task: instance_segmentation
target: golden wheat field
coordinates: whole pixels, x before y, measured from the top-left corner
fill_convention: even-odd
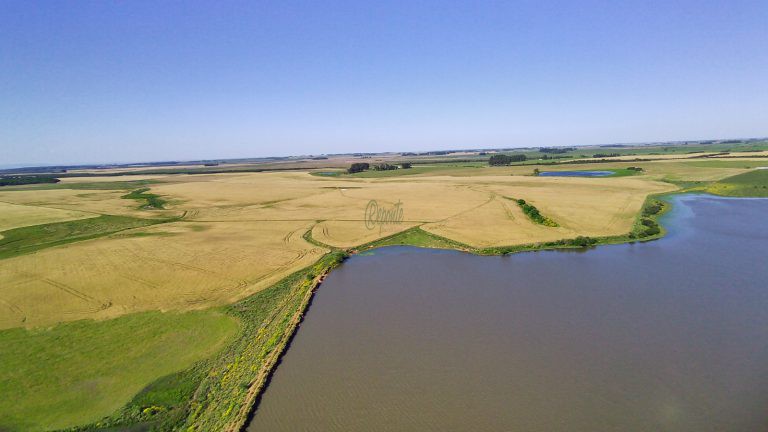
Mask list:
[[[509,170],[467,169],[460,175],[424,175],[383,178],[319,177],[304,171],[162,176],[153,179],[150,191],[166,200],[165,210],[144,210],[136,201],[122,198],[126,191],[69,189],[0,191],[2,229],[13,228],[21,218],[35,224],[104,214],[157,219],[176,217],[164,224],[125,230],[105,236],[44,249],[33,253],[0,260],[0,328],[45,326],[84,318],[105,319],[139,311],[200,309],[230,303],[265,288],[292,272],[312,264],[327,251],[322,245],[349,248],[416,226],[435,234],[477,247],[525,244],[580,236],[600,236],[627,233],[648,194],[674,190],[675,186],[659,182],[651,169],[648,175],[613,178],[547,178],[509,174]],[[382,209],[399,205],[403,212],[399,223],[368,227],[365,223],[365,208],[373,199]],[[532,222],[510,198],[527,200],[560,226],[552,228]],[[314,244],[303,237],[309,232]]]

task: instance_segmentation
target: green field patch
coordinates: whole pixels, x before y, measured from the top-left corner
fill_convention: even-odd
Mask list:
[[[18,228],[2,232],[2,238],[0,238],[0,259],[3,259],[34,252],[40,250],[69,243],[91,239],[126,230],[166,222],[162,220],[143,219],[124,216],[102,215],[94,218],[52,223]]]
[[[0,430],[26,431],[58,429],[96,421],[120,408],[150,383],[159,378],[187,368],[197,361],[215,354],[236,334],[239,327],[236,319],[218,312],[165,313],[155,312],[134,314],[107,321],[79,321],[59,325],[50,329],[11,329],[0,332]],[[166,394],[152,401],[155,410],[163,410],[172,394]],[[174,392],[185,390],[176,383]]]
[[[705,190],[710,193],[723,196],[744,197],[768,197],[768,169],[757,169],[752,171],[732,176],[711,184]]]
[[[635,167],[631,166],[626,168],[608,168],[607,171],[613,171],[614,174],[607,177],[621,177],[637,175],[643,173],[643,169],[639,167]]]
[[[140,204],[140,209],[165,209],[164,205],[168,202],[156,194],[148,193],[149,188],[140,188],[120,197],[126,199],[131,199],[145,202],[141,206]]]
[[[433,166],[421,166],[419,167],[413,167],[409,169],[400,169],[380,171],[370,170],[352,174],[347,174],[348,177],[365,178],[376,178],[395,177],[420,174],[428,173],[444,169],[447,167]]]

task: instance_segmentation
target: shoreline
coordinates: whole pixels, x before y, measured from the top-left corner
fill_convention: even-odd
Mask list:
[[[315,277],[313,285],[308,291],[303,300],[294,314],[291,326],[287,328],[280,345],[274,350],[259,372],[256,379],[249,390],[248,395],[236,422],[227,427],[226,432],[245,432],[250,422],[256,414],[260,402],[284,356],[287,352],[303,321],[304,317],[308,312],[317,290],[328,275],[336,267],[329,267]],[[568,249],[590,249],[600,245],[631,243],[657,240],[665,236],[668,231],[659,223],[661,229],[659,234],[641,239],[631,239],[627,236],[609,236],[597,238],[598,242],[587,246],[553,245],[546,243],[528,245],[510,246],[515,249],[498,253],[480,253],[488,250],[474,248],[470,250],[458,247],[450,248],[433,247],[411,244],[381,244],[408,231],[420,228],[418,226],[357,247],[346,249],[335,248],[317,241],[311,237],[311,228],[302,236],[309,242],[330,249],[328,255],[338,252],[344,253],[344,260],[351,256],[380,248],[392,246],[410,246],[431,249],[453,250],[483,256],[500,256],[523,252]],[[663,199],[668,195],[679,194],[675,192],[648,196],[636,218],[631,230],[635,231],[647,205],[654,200],[663,200],[664,205],[660,212],[650,216],[656,221],[671,210],[672,202]],[[453,243],[472,248],[467,245],[427,233],[431,236],[447,243]]]
[[[314,278],[312,284],[304,296],[298,308],[293,315],[280,342],[269,355],[248,392],[246,400],[238,415],[237,419],[225,430],[228,432],[239,432],[245,430],[255,414],[262,397],[278,367],[296,335],[305,315],[308,311],[317,290],[333,268],[327,268]]]

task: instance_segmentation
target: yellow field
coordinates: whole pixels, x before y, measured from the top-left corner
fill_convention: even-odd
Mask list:
[[[155,218],[184,215],[181,220],[41,250],[33,254],[0,259],[0,328],[45,326],[84,318],[106,319],[137,311],[198,309],[230,303],[265,288],[290,273],[315,262],[326,250],[301,238],[309,231],[316,241],[332,246],[350,248],[418,225],[429,232],[477,247],[508,246],[586,236],[618,235],[628,232],[647,195],[675,189],[673,185],[657,181],[666,176],[685,178],[721,178],[744,170],[740,168],[697,167],[683,161],[644,162],[645,175],[611,178],[562,178],[529,176],[532,167],[456,168],[446,173],[381,178],[319,177],[304,171],[191,175],[170,175],[159,178],[150,191],[168,200],[167,210],[140,210],[137,201],[120,198],[126,191],[69,189],[0,191],[0,206],[0,227],[7,228],[23,218],[32,224],[102,214]],[[400,224],[365,226],[365,208],[372,199],[385,209],[399,203],[404,215]],[[560,225],[551,227],[533,223],[510,198],[526,200]],[[595,169],[594,164],[568,165],[567,169]]]
[[[0,232],[16,228],[72,220],[88,218],[98,216],[97,214],[71,210],[63,210],[55,208],[48,208],[40,206],[33,206],[21,205],[4,202],[0,202]]]
[[[384,225],[369,230],[364,224],[359,221],[333,221],[324,221],[315,225],[312,230],[312,237],[319,242],[336,247],[345,248],[349,248],[373,241],[383,237],[389,236],[418,225],[417,223],[409,222],[405,222],[394,225]]]
[[[103,319],[144,310],[195,309],[229,303],[270,285],[297,269],[311,264],[326,251],[305,242],[300,236],[311,226],[303,222],[242,223],[195,223],[178,222],[124,232],[110,237],[70,244],[0,261],[0,328],[49,325],[59,322],[87,318]]]
[[[674,186],[649,180],[630,178],[592,178],[492,177],[464,180],[475,190],[487,197],[487,202],[471,210],[434,223],[425,224],[422,228],[430,232],[477,247],[513,245],[555,240],[580,236],[600,236],[624,234],[629,231],[639,210],[648,194],[674,190]],[[549,227],[534,223],[525,215],[517,204],[505,197],[525,200],[538,208],[542,214],[554,220],[560,227]]]

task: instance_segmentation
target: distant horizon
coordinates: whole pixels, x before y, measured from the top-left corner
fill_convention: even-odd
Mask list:
[[[9,164],[0,164],[0,170],[28,168],[33,168],[91,166],[136,165],[167,163],[179,163],[209,161],[222,161],[277,158],[295,158],[360,154],[386,154],[409,153],[420,153],[442,151],[455,151],[512,150],[540,148],[584,147],[611,146],[632,146],[673,144],[736,140],[746,141],[755,140],[768,140],[768,135],[764,135],[747,137],[730,137],[686,139],[655,141],[628,141],[608,143],[555,145],[515,146],[485,147],[487,146],[470,147],[434,148],[413,150],[361,151],[356,151],[336,153],[317,153],[247,156],[191,158],[166,158],[151,160],[135,160],[104,162],[62,163],[52,163],[40,162]]]

